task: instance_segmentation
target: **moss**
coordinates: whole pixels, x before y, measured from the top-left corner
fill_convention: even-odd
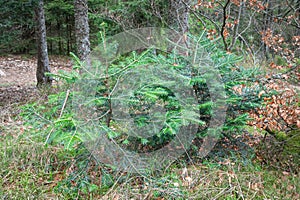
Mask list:
[[[275,64],[281,66],[287,66],[288,64],[285,59],[281,57],[276,55],[275,58]]]
[[[300,65],[300,59],[299,58],[295,60],[297,61],[295,62],[297,66]]]
[[[299,129],[291,131],[287,135],[287,137],[285,141],[286,141],[284,149],[284,153],[290,154],[293,155],[300,155],[300,129]]]
[[[275,132],[275,136],[277,140],[282,141],[287,139],[287,134],[284,132],[280,131],[276,133]]]

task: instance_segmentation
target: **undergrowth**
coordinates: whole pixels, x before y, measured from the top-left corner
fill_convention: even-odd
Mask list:
[[[228,156],[228,158],[218,161],[214,158],[204,160],[200,163],[193,163],[187,164],[182,161],[177,161],[160,174],[129,174],[115,171],[111,168],[100,165],[94,160],[88,156],[83,156],[86,152],[81,152],[79,157],[77,152],[68,152],[60,146],[46,146],[42,143],[33,142],[30,134],[23,132],[21,136],[16,136],[22,128],[18,127],[16,131],[1,136],[0,171],[0,193],[1,199],[116,199],[204,199],[299,199],[300,175],[280,170],[270,170],[267,165],[263,165],[256,159],[246,163],[239,159],[237,155]]]
[[[262,100],[269,94],[259,95],[262,85],[253,84],[256,74],[260,72],[256,69],[247,69],[236,64],[241,58],[224,52],[204,38],[200,38],[202,43],[209,52],[213,52],[211,56],[213,67],[219,68],[227,97],[222,103],[228,107],[227,115],[222,132],[218,134],[220,140],[207,158],[200,158],[202,140],[207,134],[210,119],[214,114],[212,109],[217,103],[211,100],[205,78],[211,78],[209,73],[204,76],[196,76],[190,77],[184,67],[188,62],[181,57],[177,57],[170,53],[155,54],[151,51],[145,51],[140,54],[135,53],[116,59],[109,70],[110,80],[111,85],[108,86],[105,78],[92,83],[93,89],[91,98],[84,98],[85,93],[79,90],[73,90],[86,74],[78,72],[85,66],[75,58],[76,63],[72,72],[66,72],[62,71],[58,74],[49,74],[58,81],[55,92],[48,94],[46,99],[25,104],[19,120],[25,122],[20,126],[12,126],[16,129],[7,128],[5,122],[1,124],[0,129],[1,133],[0,146],[1,185],[0,194],[3,199],[115,199],[299,199],[299,174],[285,169],[281,170],[274,168],[270,169],[271,163],[264,163],[262,158],[257,155],[257,146],[260,146],[261,133],[255,136],[244,131],[245,125],[249,119],[247,111],[261,105]],[[196,109],[187,109],[179,104],[180,100],[169,90],[161,84],[143,85],[134,91],[132,96],[124,101],[128,101],[130,106],[129,112],[135,123],[141,128],[148,123],[147,108],[155,104],[160,104],[166,111],[166,124],[154,137],[128,137],[126,127],[120,121],[114,120],[107,115],[110,108],[110,101],[109,96],[124,71],[142,65],[146,66],[155,63],[159,63],[164,65],[168,72],[174,70],[189,81],[189,86],[195,90],[197,102]],[[200,126],[190,149],[186,149],[186,154],[179,157],[172,163],[159,171],[149,171],[133,174],[117,170],[116,166],[101,162],[94,157],[84,144],[87,138],[87,129],[82,128],[87,121],[82,120],[74,109],[78,102],[97,111],[96,116],[109,141],[114,141],[121,147],[142,152],[149,152],[170,142],[176,135],[178,130],[188,121]],[[156,74],[145,74],[143,78],[152,77]],[[201,112],[201,118],[197,118],[196,112]]]

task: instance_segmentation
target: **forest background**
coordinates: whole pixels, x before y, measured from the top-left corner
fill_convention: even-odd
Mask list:
[[[127,198],[140,199],[197,199],[201,198],[216,199],[299,199],[300,111],[299,105],[300,53],[300,2],[296,0],[267,0],[263,1],[253,0],[192,1],[188,0],[150,0],[134,1],[114,0],[110,1],[94,0],[83,1],[75,0],[45,0],[43,5],[46,31],[45,41],[46,47],[40,44],[41,25],[38,21],[38,9],[41,1],[27,0],[1,0],[0,44],[1,64],[0,68],[1,144],[1,184],[0,195],[4,198],[21,199],[39,197],[45,199],[57,198],[123,199]],[[226,89],[228,109],[227,116],[220,139],[209,156],[199,159],[199,154],[209,119],[205,116],[211,114],[212,103],[207,96],[209,90],[200,79],[194,79],[195,92],[204,91],[197,98],[204,117],[200,119],[203,126],[188,152],[170,165],[165,171],[136,174],[129,174],[116,170],[111,166],[97,162],[83,146],[80,133],[74,131],[77,123],[70,105],[73,94],[71,89],[80,76],[77,70],[83,67],[82,63],[88,53],[111,36],[132,29],[146,27],[162,27],[177,31],[184,37],[201,38],[202,44],[211,55],[215,65],[221,72]],[[114,130],[119,128],[108,123],[107,127],[114,129],[107,137],[130,149],[150,151],[167,143],[177,134],[166,128],[161,137],[147,138],[128,138]],[[144,50],[124,55],[115,63],[115,69],[123,69],[125,65],[136,59],[135,54],[143,56]],[[180,61],[173,62],[172,52],[167,55],[150,52],[151,56],[163,63],[174,66],[186,64]],[[144,94],[155,94],[156,98],[174,103],[164,91],[160,93],[153,88]],[[41,52],[39,46],[43,50],[47,49],[50,59],[48,66],[38,64]],[[52,86],[34,87],[39,79],[34,73],[39,69],[42,73],[42,84],[52,82]],[[98,106],[105,111],[111,111],[106,101]],[[87,46],[80,46],[85,36],[89,37]],[[149,62],[141,58],[136,65]],[[105,96],[105,92],[100,89],[98,94]],[[111,90],[112,84],[104,89]]]

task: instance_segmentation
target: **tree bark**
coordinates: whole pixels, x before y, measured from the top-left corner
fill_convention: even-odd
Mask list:
[[[188,7],[190,4],[190,0],[169,0],[170,6],[169,21],[169,25],[173,28],[179,32],[184,34],[187,33],[189,29],[189,25],[188,21],[189,17],[189,12]]]
[[[221,35],[223,42],[225,50],[228,51],[228,45],[226,41],[226,37],[227,37],[225,33],[226,31],[226,27],[227,21],[226,23],[227,17],[227,9],[230,3],[230,0],[227,0],[227,1],[224,6],[223,9],[223,22],[221,30]]]
[[[234,47],[236,43],[239,33],[239,26],[241,22],[241,20],[240,22],[241,16],[243,12],[244,5],[244,1],[240,1],[239,8],[235,21],[236,19],[237,23],[234,26],[233,34],[232,39],[232,41],[229,47],[228,48],[229,51],[231,51]]]
[[[37,84],[38,87],[46,84],[51,85],[52,79],[44,74],[47,72],[50,72],[49,60],[48,55],[47,45],[46,36],[46,29],[44,11],[43,5],[43,0],[40,0],[37,7],[35,11],[37,20],[37,45],[38,49],[37,60],[37,68],[36,72]]]
[[[271,7],[271,2],[270,0],[266,0],[265,3],[266,4],[268,4],[268,7],[264,10],[263,19],[263,23],[264,23],[263,27],[263,31],[265,32],[270,28],[271,30],[271,22],[272,10],[270,9]],[[262,41],[263,45],[263,52],[264,56],[267,61],[269,60],[269,54],[270,50],[268,46]]]
[[[169,0],[170,9],[168,18],[168,24],[170,28],[175,30],[179,32],[180,35],[182,35],[179,41],[178,40],[178,44],[181,48],[185,49],[187,49],[182,52],[183,55],[188,56],[189,54],[188,47],[189,49],[189,43],[187,35],[189,30],[189,12],[190,0]]]
[[[81,61],[84,61],[87,57],[90,52],[89,32],[88,15],[88,9],[87,0],[75,0],[74,2],[75,16],[75,31],[77,50],[77,55]]]

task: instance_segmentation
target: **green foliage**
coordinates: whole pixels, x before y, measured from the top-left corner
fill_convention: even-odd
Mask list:
[[[228,106],[226,114],[227,114],[226,122],[223,127],[223,130],[226,135],[241,131],[248,120],[249,120],[247,112],[248,111],[257,107],[261,105],[262,101],[258,96],[258,94],[261,90],[262,86],[256,85],[258,86],[253,87],[253,85],[256,80],[255,76],[259,73],[258,68],[245,68],[237,64],[243,59],[234,54],[223,51],[222,47],[209,40],[205,38],[200,43],[209,53],[214,65],[215,69],[218,69],[222,77],[226,92],[226,102],[222,102]],[[201,96],[200,110],[203,114],[207,113],[212,105],[210,100],[207,95],[210,92],[201,78],[196,81],[201,91],[205,90],[205,94]],[[241,92],[236,91],[236,87],[242,87]]]
[[[35,4],[34,1],[22,0],[2,0],[1,3],[1,9],[0,16],[1,20],[0,25],[0,53],[30,53],[30,49],[31,50],[35,48],[34,31],[35,24],[34,20],[34,8]]]
[[[68,55],[70,51],[74,51],[75,47],[75,38],[73,33],[74,31],[74,9],[73,0],[56,0],[52,1],[45,1],[45,14],[47,30],[47,38],[49,53],[52,54]]]
[[[48,98],[46,102],[36,102],[24,105],[22,108],[21,116],[26,120],[26,124],[30,126],[33,134],[36,134],[44,140],[46,145],[49,143],[54,144],[62,144],[67,149],[73,149],[76,144],[80,143],[83,140],[77,132],[76,123],[77,125],[76,119],[74,119],[74,114],[71,109],[72,99],[74,92],[70,92],[70,88],[78,78],[79,76],[78,72],[75,70],[68,72],[61,70],[57,74],[53,74],[49,73],[48,76],[50,76],[64,85],[60,87],[60,91],[56,93],[48,95]],[[74,69],[78,68],[78,60],[74,59]]]
[[[78,115],[72,107],[74,104],[73,99],[81,99],[83,104],[89,108],[97,108],[99,126],[106,132],[108,138],[116,140],[120,145],[124,145],[128,148],[136,149],[138,145],[146,146],[150,149],[157,148],[173,139],[184,124],[189,123],[197,124],[200,127],[198,136],[205,136],[210,120],[213,115],[212,110],[216,105],[210,98],[210,93],[206,81],[213,78],[209,73],[199,76],[194,76],[186,84],[191,88],[196,89],[198,106],[192,107],[185,107],[179,103],[181,100],[177,98],[169,88],[173,85],[172,81],[161,81],[159,75],[141,73],[146,77],[139,77],[142,79],[157,80],[156,84],[149,84],[141,83],[139,87],[132,91],[132,96],[115,100],[125,103],[129,106],[129,115],[133,120],[135,125],[141,129],[145,128],[151,124],[149,113],[151,108],[155,105],[160,105],[165,111],[165,113],[152,113],[155,119],[164,121],[163,126],[158,130],[152,130],[155,134],[150,137],[135,137],[127,135],[129,130],[126,127],[126,122],[116,121],[107,115],[108,111],[116,108],[110,106],[111,97],[107,95],[113,91],[120,78],[130,70],[143,66],[153,66],[157,65],[162,66],[167,76],[173,76],[175,71],[177,76],[182,76],[189,80],[189,73],[184,66],[188,64],[184,57],[178,56],[171,52],[167,53],[154,54],[151,50],[140,54],[134,53],[125,57],[120,57],[113,62],[108,69],[109,85],[105,84],[107,82],[105,76],[101,79],[97,79],[97,89],[95,95],[86,98],[84,90],[77,91],[75,90],[68,91],[76,86],[82,78],[87,79],[90,75],[87,73],[68,72],[60,71],[57,75],[51,74],[55,79],[64,81],[66,86],[64,91],[49,96],[47,102],[43,104],[39,104],[35,103],[24,106],[22,115],[33,128],[39,130],[44,127],[43,131],[38,133],[44,137],[46,143],[62,144],[68,149],[73,149],[77,144],[87,140],[87,135],[94,138],[93,133],[87,133],[87,131],[94,131],[82,128],[85,121],[77,116]],[[232,54],[229,54],[221,50],[209,40],[202,36],[206,35],[202,33],[200,38],[195,38],[210,54],[213,65],[212,67],[219,70],[227,95],[226,102],[219,102],[228,106],[226,121],[223,128],[223,132],[227,135],[241,131],[248,119],[246,111],[254,108],[259,105],[261,100],[257,96],[259,88],[250,87],[253,82],[256,71],[256,69],[245,69],[234,64],[242,59]],[[84,67],[77,58],[74,68],[80,68],[85,71]],[[243,88],[242,93],[236,92],[233,88],[241,85],[247,85]],[[87,87],[86,91],[91,91]],[[109,119],[110,123],[106,124]]]
[[[36,31],[35,32],[36,23],[34,10],[36,10],[37,0],[5,0],[1,2],[1,11],[0,16],[1,20],[0,29],[0,53],[36,53],[35,37]],[[73,0],[55,0],[53,1],[45,1],[45,13],[47,32],[48,49],[51,54],[69,54],[70,51],[74,51],[74,46],[75,40],[73,32],[74,32],[74,17]]]
[[[287,66],[288,65],[287,60],[286,60],[280,56],[276,55],[274,59],[275,60],[275,64],[278,66]]]
[[[43,138],[46,144],[50,143],[53,144],[60,144],[64,145],[66,149],[73,149],[74,145],[78,144],[81,140],[80,136],[77,134],[76,127],[76,122],[73,118],[73,114],[71,111],[69,102],[71,100],[67,100],[66,107],[63,107],[64,103],[67,98],[73,98],[71,93],[68,97],[66,92],[61,92],[57,94],[53,94],[48,96],[48,102],[40,104],[36,103],[28,104],[22,107],[23,111],[21,115],[26,121],[26,125],[30,125],[32,133],[37,135],[38,137]]]
[[[297,157],[297,159],[299,159],[300,151],[300,131],[298,128],[287,133],[281,131],[275,132],[275,136],[277,140],[283,143],[283,154],[290,157],[291,156]]]
[[[115,1],[93,0],[88,0],[89,12],[90,40],[92,48],[97,46],[99,41],[99,31],[105,31],[109,35],[113,35],[120,32],[125,29],[149,26],[155,26],[162,27],[168,15],[168,5],[166,2],[159,0],[152,1],[151,5],[148,0],[138,1]],[[1,3],[1,9],[0,18],[2,19],[0,23],[0,53],[36,53],[35,40],[35,27],[36,25],[34,12],[37,0],[3,0]],[[47,30],[47,34],[48,50],[50,54],[68,55],[70,52],[75,50],[74,19],[74,9],[73,0],[45,0],[44,5]]]

